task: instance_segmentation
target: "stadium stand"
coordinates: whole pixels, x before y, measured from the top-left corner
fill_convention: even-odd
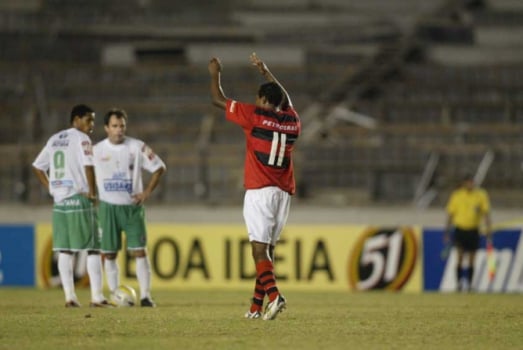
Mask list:
[[[523,117],[523,47],[521,43],[523,8],[518,1],[503,0],[489,1],[458,0],[448,1],[386,0],[349,1],[343,0],[314,1],[276,0],[223,1],[213,5],[207,1],[177,2],[163,0],[108,1],[104,0],[24,0],[15,3],[0,0],[0,109],[4,126],[0,131],[0,151],[4,164],[0,171],[0,201],[18,201],[36,204],[49,201],[29,172],[29,163],[52,131],[65,127],[70,108],[81,101],[92,105],[100,116],[113,105],[126,109],[130,117],[129,133],[148,141],[166,162],[169,169],[162,188],[153,198],[156,203],[201,202],[224,204],[241,202],[242,186],[242,135],[233,124],[223,122],[209,101],[206,61],[211,54],[222,53],[227,74],[223,82],[230,97],[252,101],[259,78],[246,62],[247,54],[254,49],[266,58],[290,92],[303,118],[304,132],[297,149],[298,197],[304,201],[347,203],[411,203],[421,206],[440,205],[463,172],[476,170],[491,194],[496,205],[513,206],[520,203]],[[93,140],[104,137],[99,120]]]

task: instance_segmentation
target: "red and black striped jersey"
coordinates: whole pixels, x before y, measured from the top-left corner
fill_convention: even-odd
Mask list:
[[[295,194],[295,183],[292,156],[294,145],[301,131],[300,119],[296,111],[292,108],[282,111],[276,111],[260,108],[253,104],[244,103],[228,99],[226,105],[226,119],[242,127],[246,138],[246,150],[244,172],[244,188],[249,189],[255,189],[270,186],[276,186],[291,194]]]

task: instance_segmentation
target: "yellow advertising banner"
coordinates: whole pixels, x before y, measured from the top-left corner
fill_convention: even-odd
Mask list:
[[[275,270],[278,283],[283,290],[303,290],[358,291],[382,289],[418,292],[422,290],[420,258],[420,228],[406,227],[380,228],[357,225],[287,225],[275,250]],[[218,288],[241,289],[254,287],[255,268],[252,260],[250,246],[244,225],[202,224],[179,225],[165,224],[148,224],[148,251],[151,264],[153,289],[205,289]],[[47,224],[37,225],[37,281],[39,288],[60,285],[56,265],[56,256],[52,253],[51,236],[51,226]],[[118,258],[122,283],[137,288],[134,260],[121,251]],[[88,285],[85,263],[85,252],[76,255],[75,276],[78,285]]]

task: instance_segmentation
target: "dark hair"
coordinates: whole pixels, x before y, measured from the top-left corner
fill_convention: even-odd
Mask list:
[[[471,181],[475,180],[474,179],[474,177],[472,173],[467,172],[467,173],[464,174],[462,178],[462,182]]]
[[[273,82],[263,83],[259,88],[258,93],[258,97],[265,97],[271,105],[278,106],[281,104],[283,97],[283,93],[279,85]]]
[[[71,112],[70,117],[70,123],[72,124],[76,116],[82,118],[88,114],[94,113],[93,109],[88,106],[84,104],[80,104],[75,106],[74,106]]]
[[[116,108],[111,108],[104,116],[104,125],[109,125],[109,122],[112,115],[115,115],[118,119],[122,119],[123,118],[126,122],[128,118],[126,113],[125,110]]]

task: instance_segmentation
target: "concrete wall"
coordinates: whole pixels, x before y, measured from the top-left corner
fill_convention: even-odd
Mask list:
[[[352,224],[375,225],[419,225],[443,227],[446,219],[444,209],[435,209],[419,210],[411,206],[395,207],[376,206],[372,207],[357,207],[345,206],[329,207],[299,204],[295,202],[291,206],[288,224]],[[169,223],[243,223],[242,210],[241,206],[147,206],[146,211],[148,222]],[[0,206],[0,223],[26,223],[51,222],[51,206],[25,206],[19,205],[9,206],[4,204]],[[504,224],[522,217],[521,210],[511,209],[504,210],[494,210],[492,217],[494,226]]]

